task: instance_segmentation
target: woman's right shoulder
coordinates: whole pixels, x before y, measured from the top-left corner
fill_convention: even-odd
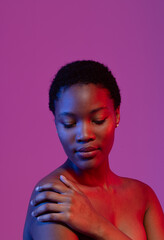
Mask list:
[[[71,180],[75,180],[74,179],[72,176],[70,168],[68,168],[67,163],[66,161],[65,163],[56,169],[52,172],[47,175],[40,180],[39,181],[35,186],[34,189],[34,191],[36,187],[44,184],[51,183],[57,184],[61,184],[60,177],[60,175],[64,175],[66,177]]]
[[[51,183],[57,185],[63,184],[60,180],[60,175],[63,175],[68,176],[67,170],[61,167],[60,167],[38,181],[39,182],[35,185],[33,190],[31,196],[27,213],[26,221],[25,223],[23,236],[23,240],[45,240],[49,239],[58,240],[64,239],[77,240],[78,238],[76,234],[67,226],[61,223],[42,223],[37,221],[31,214],[35,207],[30,204],[31,201],[38,193],[35,188],[44,184],[48,184]]]
[[[60,175],[63,175],[67,173],[67,170],[62,167],[60,167],[56,169],[55,170],[44,177],[38,181],[34,188],[35,191],[36,187],[37,187],[44,184],[51,183],[55,183],[53,184],[58,183],[58,185],[61,181],[60,180]]]

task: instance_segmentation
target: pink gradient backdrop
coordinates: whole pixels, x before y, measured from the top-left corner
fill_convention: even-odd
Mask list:
[[[0,43],[1,58],[0,63],[0,148],[0,182],[1,196],[0,239],[22,239],[23,228],[30,195],[34,186],[38,180],[60,165],[66,159],[56,133],[52,114],[48,111],[48,90],[52,77],[60,66],[73,60],[82,59],[91,59],[101,61],[110,67],[117,79],[122,92],[121,122],[116,134],[115,144],[110,157],[111,168],[118,174],[138,179],[147,183],[154,189],[164,208],[163,176],[164,170],[163,164],[164,154],[164,109],[163,105],[164,101],[164,64],[164,23],[163,19],[164,13],[164,0],[154,0],[111,0],[85,0],[81,1],[71,0],[67,1],[43,0],[1,0],[0,5],[1,32]]]

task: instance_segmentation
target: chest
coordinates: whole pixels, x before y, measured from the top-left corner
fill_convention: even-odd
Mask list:
[[[107,219],[115,226],[120,230],[135,240],[147,240],[145,230],[143,225],[143,221],[145,212],[145,205],[143,201],[135,196],[130,196],[130,194],[115,192],[113,191],[109,193],[103,191],[101,192],[87,193],[87,195],[93,206],[96,210],[96,211]]]

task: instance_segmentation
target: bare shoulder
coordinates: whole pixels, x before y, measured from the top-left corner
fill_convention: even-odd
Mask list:
[[[122,178],[123,180],[123,187],[126,193],[128,193],[131,198],[130,200],[134,202],[134,208],[143,207],[144,213],[144,220],[143,222],[147,236],[147,240],[154,240],[158,239],[159,240],[163,240],[164,238],[164,216],[162,208],[158,199],[155,193],[151,187],[144,183],[140,181],[133,179],[126,178]]]
[[[44,223],[38,222],[35,218],[31,216],[31,214],[35,207],[30,204],[30,202],[29,201],[29,206],[28,208],[26,220],[24,228],[23,239],[26,240],[45,240],[47,239],[52,240],[50,239],[57,240],[65,239],[67,238],[73,240],[77,240],[78,238],[76,234],[67,226],[61,223]],[[69,173],[62,167],[60,167],[54,171],[43,178],[36,184],[31,195],[30,201],[35,198],[36,194],[38,194],[36,190],[35,191],[36,187],[44,184],[51,183],[56,185],[60,185],[64,184],[62,183],[59,178],[61,174],[62,175],[69,176]]]
[[[141,181],[135,179],[122,177],[123,183],[123,189],[132,193],[134,197],[138,196],[138,198],[142,198],[146,203],[147,207],[148,208],[152,202],[156,202],[157,201],[157,197],[153,189],[147,184]]]
[[[63,165],[62,165],[47,175],[40,180],[37,184],[37,185],[40,184],[44,184],[49,182],[50,181],[55,181],[57,180],[58,182],[60,175],[69,175],[67,168],[64,163]]]

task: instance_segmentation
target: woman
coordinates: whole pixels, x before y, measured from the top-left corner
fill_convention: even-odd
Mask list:
[[[120,92],[114,77],[107,67],[97,62],[91,61],[76,61],[61,68],[52,82],[49,94],[49,108],[53,112],[58,135],[68,158],[64,164],[40,181],[36,188],[33,192],[29,206],[24,232],[24,240],[52,240],[61,240],[65,239],[72,240],[82,239],[113,240],[126,240],[130,239],[137,240],[164,240],[164,218],[162,210],[156,195],[150,187],[139,181],[118,176],[111,171],[108,161],[108,156],[113,145],[115,130],[118,126],[120,119]]]

